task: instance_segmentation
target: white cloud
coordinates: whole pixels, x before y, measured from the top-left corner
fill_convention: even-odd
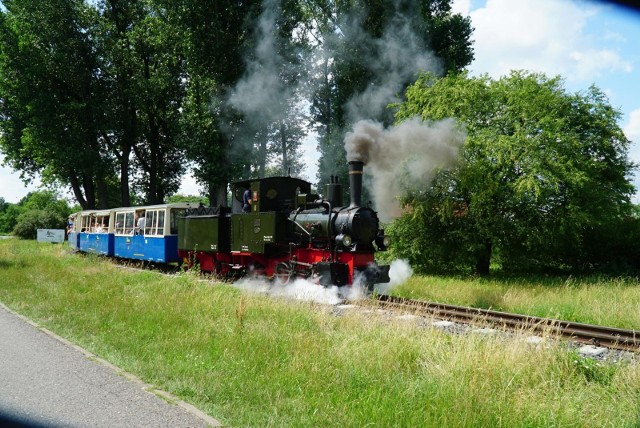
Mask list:
[[[470,67],[475,74],[486,73],[495,78],[508,74],[510,70],[519,69],[542,72],[551,75],[561,74],[569,80],[588,81],[607,71],[632,72],[632,64],[622,58],[617,51],[596,45],[604,41],[606,35],[600,36],[597,40],[585,32],[587,22],[598,14],[599,10],[594,4],[582,1],[558,0],[487,0],[485,6],[470,12],[474,32],[476,60]]]
[[[454,14],[458,14],[458,13],[464,16],[470,15],[469,14],[469,13],[471,5],[471,0],[454,0],[452,4],[452,11]]]
[[[633,142],[629,153],[631,158],[634,162],[640,163],[640,107],[630,112],[628,121],[624,127],[623,130],[628,139]]]

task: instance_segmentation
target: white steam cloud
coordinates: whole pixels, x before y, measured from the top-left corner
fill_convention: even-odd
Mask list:
[[[294,88],[288,86],[281,76],[287,61],[278,53],[278,41],[276,31],[276,22],[279,11],[274,1],[266,1],[256,29],[257,45],[251,59],[247,61],[247,72],[237,84],[229,98],[230,104],[246,115],[245,120],[250,121],[252,125],[266,125],[285,116],[288,100],[293,96]]]
[[[357,283],[351,286],[338,287],[336,286],[325,286],[317,284],[301,278],[295,279],[285,285],[276,284],[264,278],[244,278],[232,284],[237,288],[242,290],[264,294],[273,297],[287,298],[293,300],[314,302],[320,304],[335,305],[341,303],[345,300],[357,300],[366,298],[367,294],[365,288]]]
[[[368,41],[373,48],[370,54],[369,69],[373,74],[373,80],[364,91],[352,97],[347,104],[347,109],[351,122],[367,118],[377,118],[381,117],[390,103],[400,101],[398,94],[402,92],[404,85],[408,82],[415,80],[420,72],[429,71],[440,75],[442,68],[440,62],[431,52],[424,49],[424,42],[420,41],[403,16],[399,15],[392,20],[393,24],[387,27],[382,38]]]
[[[370,295],[363,282],[356,278],[353,285],[340,287],[336,286],[323,286],[301,278],[297,278],[285,285],[275,283],[263,277],[245,277],[233,283],[233,286],[242,290],[257,293],[265,294],[272,297],[286,298],[292,300],[313,302],[321,304],[336,305],[348,300],[352,301],[365,299]],[[375,284],[374,289],[380,294],[386,294],[393,288],[403,283],[410,278],[414,272],[406,260],[395,260],[391,263],[389,274],[391,282],[382,284]]]
[[[458,152],[466,138],[466,134],[453,118],[433,123],[422,122],[418,117],[386,129],[377,122],[363,120],[356,123],[352,132],[347,133],[344,141],[348,161],[363,161],[367,167],[367,174],[370,178],[368,185],[374,198],[375,206],[381,220],[386,222],[401,215],[401,208],[397,197],[408,187],[415,189],[427,187],[435,172],[439,168],[450,166],[456,161]]]

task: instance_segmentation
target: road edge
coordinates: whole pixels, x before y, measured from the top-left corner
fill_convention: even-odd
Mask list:
[[[138,386],[143,390],[151,394],[158,395],[170,404],[174,404],[213,427],[224,427],[224,424],[200,410],[194,406],[165,391],[145,382],[136,376],[118,367],[74,343],[73,343],[51,331],[32,320],[6,306],[4,303],[0,302],[0,307],[17,317],[26,323],[67,346],[83,354],[86,358],[99,364],[107,368]]]

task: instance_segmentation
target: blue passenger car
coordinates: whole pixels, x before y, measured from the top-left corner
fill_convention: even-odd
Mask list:
[[[84,211],[80,213],[81,223],[81,230],[79,234],[78,243],[79,250],[83,252],[92,253],[109,256],[113,256],[114,252],[113,217],[113,210],[106,210],[104,211]]]
[[[175,203],[142,207],[131,207],[114,209],[115,226],[114,233],[114,253],[115,257],[164,263],[178,262],[177,245],[177,218],[182,215],[187,208],[191,208],[194,204],[186,203]]]

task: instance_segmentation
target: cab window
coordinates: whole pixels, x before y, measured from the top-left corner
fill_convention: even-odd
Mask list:
[[[176,209],[171,209],[170,214],[170,234],[175,235],[179,234],[178,233],[178,218],[183,217],[184,217],[186,210],[187,209],[181,208],[174,208]]]

